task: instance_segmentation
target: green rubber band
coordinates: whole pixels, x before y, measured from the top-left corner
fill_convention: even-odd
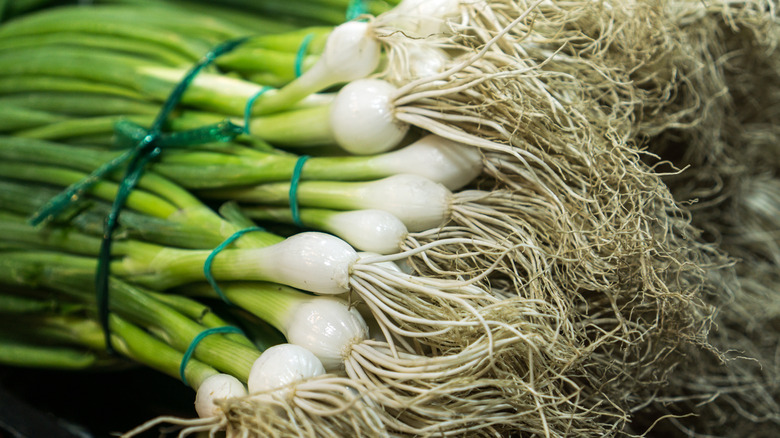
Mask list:
[[[298,187],[302,172],[303,167],[305,163],[310,157],[306,155],[303,155],[298,158],[295,165],[291,181],[289,192],[289,200],[293,223],[300,227],[304,226],[300,218],[299,208],[297,195]]]
[[[346,20],[349,21],[353,20],[358,17],[364,14],[368,13],[367,9],[363,0],[351,0],[348,6],[346,13]]]
[[[211,251],[204,263],[204,276],[220,298],[227,304],[232,305],[232,304],[221,289],[214,278],[212,272],[212,266],[214,258],[224,249],[243,235],[249,232],[260,231],[266,231],[261,227],[249,227],[236,232]]]
[[[243,132],[248,135],[250,134],[250,123],[252,108],[256,100],[268,90],[272,89],[272,87],[264,86],[255,94],[248,100],[245,108],[244,117],[244,125]]]
[[[303,64],[306,53],[311,42],[315,34],[307,34],[302,41],[300,46],[297,52],[294,67],[294,71],[296,78],[301,76],[303,72]]]
[[[185,385],[190,386],[186,378],[185,373],[186,367],[189,361],[192,357],[196,348],[201,341],[206,337],[213,334],[222,334],[231,333],[244,334],[242,330],[233,326],[223,326],[219,327],[215,327],[204,330],[194,337],[184,354],[181,361],[179,371],[181,380]]]

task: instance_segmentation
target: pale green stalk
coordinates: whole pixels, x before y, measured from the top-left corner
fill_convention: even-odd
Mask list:
[[[318,208],[336,210],[357,210],[367,208],[361,203],[360,194],[363,182],[301,181],[297,188],[296,197],[298,204],[302,207]],[[255,203],[266,205],[288,205],[290,201],[290,182],[285,182],[260,184],[250,187],[241,187],[200,191],[200,195],[207,199],[228,199],[240,202]]]
[[[82,301],[86,304],[95,305],[95,290],[91,287],[96,263],[95,259],[45,252],[26,251],[24,252],[6,252],[0,262],[0,282],[8,284],[51,288],[72,298]],[[113,277],[109,283],[110,310],[134,323],[154,331],[173,347],[182,352],[188,348],[193,338],[203,331],[205,327],[191,320],[138,288]],[[234,342],[224,335],[212,335],[203,339],[194,353],[194,357],[223,371],[245,380],[253,363],[259,355],[259,351],[242,343]]]

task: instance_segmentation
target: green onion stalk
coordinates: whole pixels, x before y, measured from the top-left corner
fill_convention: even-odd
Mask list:
[[[10,360],[16,360],[19,366],[44,366],[60,369],[67,369],[69,360],[78,356],[62,352],[79,352],[86,358],[102,359],[89,366],[102,366],[117,368],[126,367],[130,365],[124,358],[130,359],[134,362],[148,366],[176,378],[181,378],[180,369],[183,353],[138,326],[115,314],[110,315],[110,327],[113,347],[121,356],[108,354],[103,330],[99,323],[87,314],[60,314],[49,312],[42,312],[35,314],[7,316],[0,325],[0,332],[5,339],[15,339],[17,345],[29,347],[31,352],[38,350],[42,356],[20,354],[16,357],[4,355],[4,363],[8,365]],[[216,369],[197,359],[191,359],[186,364],[184,372],[188,383],[196,389],[210,376],[218,374]],[[19,333],[19,327],[25,327],[24,332]],[[62,362],[52,360],[60,356]],[[44,360],[49,363],[37,363]]]
[[[321,362],[310,352],[300,347],[289,354],[271,361],[277,368],[269,367],[267,358],[257,364],[261,356],[255,345],[242,335],[233,334],[200,336],[209,329],[216,334],[237,332],[225,329],[228,323],[204,305],[180,295],[162,294],[128,284],[114,277],[109,284],[109,330],[116,328],[123,335],[118,340],[114,332],[111,339],[118,342],[117,351],[146,365],[180,378],[197,390],[196,409],[201,417],[219,415],[212,400],[246,395],[245,382],[253,392],[274,390],[288,383],[292,375],[301,378],[324,374]],[[30,236],[11,239],[21,243],[17,249],[3,251],[3,262],[0,268],[0,282],[18,287],[45,287],[56,291],[66,298],[85,304],[79,310],[96,309],[95,291],[83,285],[92,284],[97,261],[62,252],[42,251],[44,247],[51,249],[70,248],[83,255],[96,243],[68,231],[65,237],[56,230],[38,230],[39,242]],[[29,314],[51,309],[52,302],[35,303],[23,296],[3,297],[0,301],[0,313]],[[129,343],[141,335],[130,332],[134,339],[124,336],[130,328],[115,319],[115,313],[143,327],[161,340],[148,340],[138,346]],[[4,233],[13,233],[14,226],[28,227],[20,217],[2,213]],[[19,342],[8,343],[9,355],[19,350]],[[74,356],[68,354],[58,345],[55,352],[68,359]],[[46,321],[35,320],[35,330],[46,328]],[[24,344],[27,349],[34,352],[41,347]],[[83,367],[94,354],[84,354]],[[189,350],[197,360],[185,361]],[[251,383],[253,379],[265,383],[263,388]],[[94,342],[88,346],[99,349],[103,344]],[[196,337],[201,342],[192,350]],[[262,338],[269,338],[268,333],[261,333]],[[69,305],[69,314],[73,313],[73,305]],[[59,335],[71,333],[63,329]],[[66,306],[57,301],[57,308]],[[278,347],[270,345],[267,351]],[[205,367],[200,362],[211,364]],[[50,356],[42,355],[41,360]]]
[[[194,0],[166,0],[162,1],[146,0],[100,0],[96,3],[122,4],[152,6],[164,8],[195,10],[201,13],[223,15],[231,18],[246,15],[254,17],[264,17],[280,19],[297,25],[318,24],[338,25],[351,18],[350,15],[354,15],[359,13],[377,15],[386,11],[398,4],[398,0],[364,0],[360,1],[344,0],[296,0],[284,3],[276,2],[264,2],[260,4],[255,2],[243,0],[231,0],[223,2],[218,8],[209,6],[209,2]],[[238,17],[234,21],[241,21]]]
[[[251,341],[204,305],[180,295],[162,294],[134,286],[114,277],[110,283],[108,328],[111,341],[117,340],[115,350],[130,358],[182,380],[197,390],[195,408],[201,417],[220,415],[220,408],[214,405],[214,400],[244,396],[247,392],[244,383],[253,392],[273,391],[296,380],[325,374],[323,366],[313,353],[299,346],[275,345],[267,348],[262,356]],[[70,324],[74,317],[86,312],[87,316],[93,314],[97,304],[93,290],[85,286],[94,274],[95,260],[59,252],[43,251],[37,246],[27,246],[24,251],[5,251],[0,269],[0,282],[18,287],[46,288],[58,294],[60,307],[65,308],[64,301],[71,300],[84,305],[76,312],[70,303],[66,315],[41,312],[32,313],[33,307],[43,307],[50,303],[30,304],[31,298],[13,296],[11,300],[0,300],[0,304],[13,303],[0,309],[0,313],[13,313],[17,316],[22,315],[35,326],[23,336],[46,334],[56,353],[69,358],[60,347],[64,344],[75,344],[104,353],[106,345],[100,338],[103,330],[93,320]],[[19,342],[9,343],[8,351],[18,351]],[[23,344],[33,350],[41,346]],[[268,338],[268,333],[261,333],[262,338]],[[280,349],[287,353],[279,356]],[[20,301],[26,301],[22,307]]]
[[[44,287],[55,290],[73,300],[77,300],[95,308],[96,306],[94,289],[89,287],[94,274],[94,261],[57,252],[46,252],[27,251],[23,252],[3,252],[2,283],[20,286],[33,286]],[[153,297],[144,290],[114,278],[110,285],[111,300],[109,310],[157,333],[173,346],[181,351],[185,351],[189,346],[193,338],[207,327],[193,320]],[[195,352],[195,357],[205,361],[224,371],[246,379],[253,362],[260,354],[246,338],[234,339],[240,335],[232,335],[214,336],[202,340],[204,348]]]
[[[126,34],[148,15],[147,11],[130,14],[123,10],[115,11],[98,8],[85,10],[64,8],[28,17],[4,27],[0,33],[0,62],[5,76],[20,74],[34,78],[66,77],[110,84],[162,100],[183,75],[182,65],[173,55],[162,61],[163,55],[150,52],[160,49],[160,43],[169,42],[165,48],[179,48],[186,37],[173,30],[167,36],[155,35],[148,37],[127,38]],[[293,105],[311,94],[371,73],[376,69],[379,59],[379,44],[370,38],[361,38],[369,31],[366,24],[351,22],[339,27],[345,28],[334,33],[328,28],[315,28],[252,38],[217,61],[218,65],[230,72],[234,63],[238,71],[250,74],[266,74],[289,77],[280,89],[268,91],[257,99],[264,102],[259,106],[265,114]],[[197,77],[184,102],[228,111],[232,114],[242,114],[246,101],[264,90],[260,85],[213,72],[205,72]],[[100,21],[109,37],[105,39],[88,34],[94,21]],[[222,95],[220,100],[234,101],[220,103],[207,95],[232,90],[233,97]],[[232,34],[228,39],[226,30],[220,33],[218,42],[248,36]],[[206,54],[211,47],[192,49],[197,55],[188,64]],[[61,39],[56,33],[49,37],[48,32],[58,28],[69,36]],[[320,52],[322,58],[313,62],[304,55]],[[189,27],[204,32],[210,29],[206,24],[202,30],[188,22]],[[94,14],[94,20],[80,16]],[[286,65],[282,72],[277,69],[279,65]],[[299,52],[303,43],[307,52]],[[237,99],[243,100],[237,111]],[[294,47],[293,53],[283,52]],[[154,20],[166,19],[154,16]],[[151,44],[153,48],[143,49]]]

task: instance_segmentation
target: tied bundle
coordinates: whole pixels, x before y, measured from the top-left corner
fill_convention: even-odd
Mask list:
[[[129,432],[130,436],[164,422],[182,425],[181,436],[205,430],[239,435],[489,435],[598,436],[639,433],[652,426],[633,417],[644,410],[660,418],[667,391],[689,388],[668,383],[685,378],[685,354],[710,354],[708,332],[720,299],[732,292],[730,248],[701,235],[706,219],[684,203],[687,171],[660,171],[671,140],[687,139],[682,160],[694,160],[706,144],[692,140],[714,113],[708,110],[721,95],[711,57],[732,40],[713,29],[773,27],[758,3],[705,5],[694,2],[405,1],[393,7],[376,1],[333,6],[300,0],[298,9],[261,9],[256,17],[185,1],[56,8],[18,17],[0,27],[0,93],[6,115],[0,140],[3,257],[0,280],[9,286],[1,311],[11,315],[1,337],[16,348],[53,353],[52,367],[76,356],[88,358],[71,366],[90,367],[123,360],[115,353],[177,377],[197,391],[195,421],[162,417]],[[22,322],[37,328],[18,340],[13,328]],[[678,167],[693,164],[694,180],[708,166],[670,159]],[[316,11],[340,9],[341,19]]]

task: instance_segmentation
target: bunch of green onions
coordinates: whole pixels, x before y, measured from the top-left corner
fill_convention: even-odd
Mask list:
[[[3,282],[20,291],[32,288],[54,299],[53,307],[35,297],[9,295],[9,301],[29,300],[27,305],[46,310],[15,315],[46,328],[73,322],[82,329],[66,341],[67,350],[113,362],[106,348],[179,378],[198,390],[196,408],[207,419],[222,412],[212,401],[252,393],[269,391],[328,372],[343,373],[362,385],[410,390],[397,370],[408,367],[423,391],[427,384],[461,374],[488,353],[523,343],[510,323],[486,320],[480,307],[500,301],[473,281],[416,277],[392,263],[425,251],[420,247],[399,255],[411,232],[426,232],[449,221],[451,191],[469,184],[481,171],[480,155],[454,141],[413,133],[393,122],[366,138],[372,127],[352,133],[353,120],[338,120],[338,111],[353,94],[340,98],[330,88],[375,72],[381,61],[380,46],[369,23],[351,21],[335,29],[324,27],[295,28],[260,18],[251,25],[272,30],[249,39],[194,78],[167,126],[172,143],[203,143],[164,152],[129,195],[112,250],[108,297],[96,296],[91,278],[99,267],[104,216],[121,187],[121,174],[113,171],[76,195],[81,201],[58,217],[36,216],[59,191],[89,178],[88,173],[126,154],[111,146],[132,147],[146,136],[159,107],[194,60],[219,41],[244,37],[249,20],[209,20],[166,4],[150,14],[133,5],[55,9],[23,17],[0,28],[0,92],[7,123],[2,126],[2,200]],[[290,342],[259,352],[262,344],[232,332],[198,337],[212,328],[233,327],[190,296],[223,300],[271,326]],[[236,249],[211,250],[252,224],[245,214],[257,220],[292,223],[341,235],[366,255],[360,255],[345,242],[320,233],[288,233],[288,238],[258,228],[239,237]],[[230,205],[221,217],[185,189],[216,204],[242,200],[239,190],[266,190],[268,207],[239,210]],[[429,427],[440,427],[437,417],[421,402],[402,401],[407,395],[396,393],[373,399],[391,410],[396,402]],[[220,143],[200,127],[221,127],[246,125],[234,142]],[[491,368],[488,362],[450,391],[469,391],[475,378]],[[333,154],[335,145],[351,150],[356,143],[366,147],[361,158]],[[48,222],[42,229],[25,222],[30,216]],[[272,206],[296,202],[298,213]],[[301,158],[301,146],[312,157],[297,171]],[[486,240],[483,244],[500,254],[505,248]],[[409,428],[408,420],[395,420],[395,429]],[[389,201],[398,192],[419,196]],[[370,192],[369,185],[387,185],[384,192]],[[303,180],[294,196],[290,186],[298,177]],[[408,145],[397,151],[380,153],[403,142]],[[359,297],[362,313],[348,304]],[[473,343],[462,336],[469,331],[479,339]],[[319,297],[310,294],[349,294],[342,297]],[[106,299],[109,315],[97,310]],[[429,186],[434,195],[418,195]],[[42,336],[42,342],[61,342]]]
[[[579,405],[580,383],[566,374],[583,361],[574,329],[564,316],[568,305],[522,294],[530,283],[558,286],[544,275],[579,261],[533,231],[538,217],[553,217],[566,199],[585,199],[579,188],[564,184],[567,174],[507,140],[517,127],[474,114],[490,99],[480,88],[486,80],[524,74],[522,68],[473,73],[490,66],[492,48],[542,2],[535,3],[497,29],[469,28],[467,17],[482,14],[480,6],[453,1],[393,1],[297,0],[290,2],[230,2],[228,7],[187,0],[118,0],[88,6],[45,9],[0,25],[0,252],[0,315],[0,364],[81,369],[115,364],[127,358],[180,379],[195,389],[198,416],[184,432],[227,429],[231,433],[275,433],[294,426],[318,436],[338,433],[488,435],[521,431],[550,436],[553,423],[562,430],[610,429],[590,417],[598,405]],[[449,107],[436,107],[436,99],[455,95]],[[556,62],[580,61],[557,54]],[[528,50],[549,50],[531,41]],[[481,38],[486,43],[475,49],[468,45]],[[558,184],[563,194],[543,189]],[[18,326],[34,327],[20,336]]]

